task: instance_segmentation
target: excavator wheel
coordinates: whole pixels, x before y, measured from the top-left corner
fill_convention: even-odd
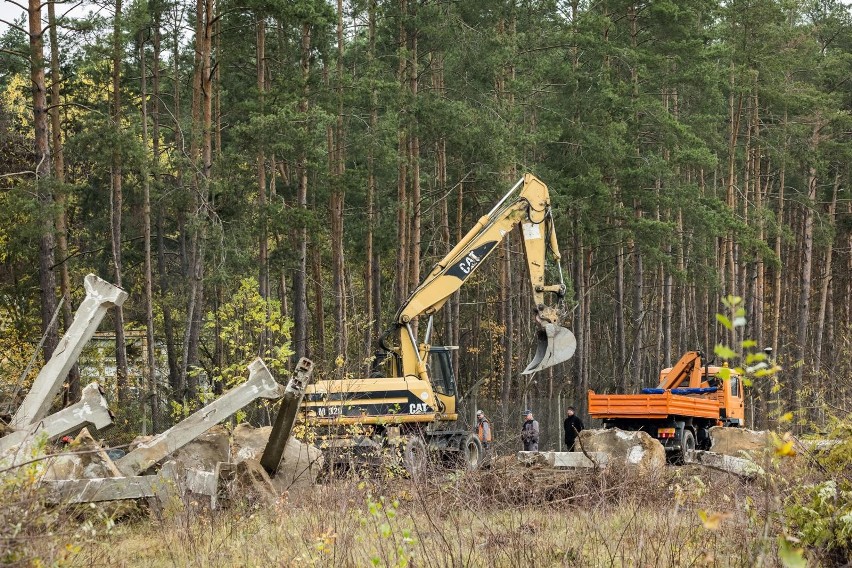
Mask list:
[[[478,436],[470,434],[461,440],[459,451],[459,455],[462,467],[470,471],[478,470],[482,465],[484,457],[484,450]]]
[[[413,435],[409,437],[404,449],[402,459],[403,465],[411,477],[415,477],[423,473],[427,467],[428,457],[428,450],[425,442],[421,436]]]

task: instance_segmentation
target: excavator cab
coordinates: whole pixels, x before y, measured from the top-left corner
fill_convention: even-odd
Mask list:
[[[439,411],[444,414],[456,414],[456,401],[457,387],[452,362],[452,350],[458,347],[431,346],[429,352],[426,363],[433,389],[439,403]]]

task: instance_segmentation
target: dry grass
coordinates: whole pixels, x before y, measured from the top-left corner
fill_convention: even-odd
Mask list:
[[[248,505],[217,513],[201,512],[191,507],[170,513],[160,520],[145,519],[120,526],[78,551],[74,564],[114,566],[437,566],[751,566],[762,556],[761,566],[775,566],[774,540],[763,537],[764,523],[748,503],[757,502],[764,491],[757,485],[744,485],[734,477],[685,468],[672,468],[661,478],[652,479],[621,474],[567,473],[521,468],[509,468],[463,475],[437,471],[422,480],[344,480],[289,495],[276,506]],[[706,528],[699,515],[700,510],[720,521],[717,528]]]

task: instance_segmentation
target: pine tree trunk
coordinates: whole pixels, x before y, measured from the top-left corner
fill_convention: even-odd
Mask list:
[[[678,317],[679,321],[678,328],[678,340],[675,352],[680,353],[686,350],[686,346],[688,341],[688,321],[687,314],[689,310],[688,303],[688,288],[686,276],[686,237],[684,233],[684,227],[682,209],[678,207],[677,218],[677,232],[678,236],[677,253],[677,270],[683,280],[679,285]],[[694,308],[692,311],[694,321],[698,321],[698,313]],[[697,336],[694,341],[699,341]]]
[[[508,405],[511,392],[511,387],[513,375],[512,368],[512,344],[511,339],[513,331],[513,315],[511,307],[512,288],[511,283],[511,269],[510,248],[511,234],[507,234],[502,245],[500,245],[500,275],[499,279],[500,287],[499,294],[501,327],[503,327],[502,342],[502,379],[501,400],[504,406]]]
[[[268,245],[266,206],[267,202],[266,161],[264,149],[261,145],[257,157],[257,204],[259,219],[258,280],[260,296],[266,300],[269,296],[269,286]],[[266,56],[265,44],[266,40],[266,23],[263,14],[257,14],[256,29],[256,71],[260,113],[264,114],[266,82],[265,60]],[[259,349],[262,354],[266,343],[266,333],[264,329],[259,340]]]
[[[163,318],[163,329],[165,336],[167,363],[169,370],[169,387],[173,397],[182,392],[180,365],[176,349],[174,323],[167,297],[170,288],[165,259],[165,243],[164,234],[165,230],[162,210],[158,210],[157,217],[157,264],[159,280],[159,293]]]
[[[206,211],[212,168],[212,83],[213,75],[211,62],[212,38],[214,18],[214,7],[213,0],[197,0],[197,20],[196,41],[198,56],[196,106],[196,144],[200,143],[200,168],[195,177],[196,190],[194,207],[197,217],[191,238],[191,286],[185,354],[186,389],[188,398],[194,397],[197,391],[198,381],[197,374],[188,372],[199,365],[198,353],[200,344],[200,336],[204,318],[204,281],[205,267],[204,263],[206,231]]]
[[[307,272],[308,268],[307,255],[307,228],[303,226],[299,228],[297,232],[295,250],[299,261],[293,278],[294,298],[293,307],[294,321],[293,348],[294,352],[293,365],[300,358],[306,356],[309,324],[307,302]],[[305,119],[309,108],[309,87],[308,82],[310,70],[311,26],[308,22],[303,22],[301,28],[301,43],[300,62],[302,85],[302,91],[298,110]],[[303,210],[307,209],[308,175],[308,157],[306,148],[300,148],[297,160],[298,183],[296,199],[296,207]],[[308,128],[307,124],[305,128],[306,133]]]
[[[28,6],[30,59],[30,77],[33,96],[33,105],[35,140],[34,169],[36,173],[37,193],[40,206],[45,210],[49,210],[53,202],[50,178],[51,174],[51,155],[50,151],[43,46],[43,35],[41,19],[41,4],[39,0],[30,0]],[[54,219],[49,215],[43,215],[39,251],[39,278],[41,290],[41,328],[45,338],[43,349],[44,361],[49,360],[58,343],[58,334],[55,326],[50,326],[57,304],[55,295],[56,287],[56,279],[53,271],[54,261]]]
[[[113,282],[117,287],[122,287],[122,253],[121,249],[123,201],[123,176],[121,155],[116,149],[112,155],[111,178],[111,221]],[[116,132],[120,132],[122,118],[120,88],[120,76],[123,52],[122,31],[122,0],[116,0],[114,23],[112,53],[112,78],[111,119]],[[123,407],[127,401],[128,373],[123,311],[122,306],[115,306],[114,311],[115,347],[117,398],[119,405]]]
[[[439,198],[438,204],[440,213],[440,241],[436,256],[440,258],[449,253],[453,246],[450,235],[449,208],[449,198],[447,190],[447,160],[446,139],[440,136],[435,143],[435,168],[436,188]],[[432,76],[432,89],[443,100],[446,96],[444,81],[444,53],[440,52],[431,54],[430,60],[433,71]],[[456,345],[453,334],[452,302],[450,301],[444,311],[444,344],[449,345]]]
[[[59,51],[55,12],[55,0],[47,1],[50,45],[51,99],[50,116],[52,143],[51,155],[54,169],[54,176],[59,185],[65,184],[65,169],[60,117],[61,109]],[[60,288],[64,300],[62,308],[64,326],[67,331],[73,320],[73,312],[70,292],[71,288],[68,266],[67,221],[65,190],[61,187],[55,196],[57,210],[56,223],[56,252],[59,256]],[[81,391],[79,367],[76,362],[68,373],[66,402],[70,404],[80,400]]]
[[[141,173],[143,188],[143,203],[144,281],[146,317],[146,375],[148,392],[147,396],[150,405],[151,415],[152,433],[157,433],[160,429],[159,411],[158,404],[157,371],[155,359],[154,319],[153,310],[153,283],[151,233],[150,172],[145,162]],[[142,138],[143,146],[147,151],[148,145],[148,125],[147,74],[145,54],[145,43],[143,39],[143,31],[139,33],[139,40],[141,107],[142,129]]]
[[[411,202],[410,237],[410,261],[409,293],[420,284],[421,232],[420,140],[417,130],[417,115],[415,111],[417,104],[419,86],[418,71],[418,31],[415,24],[408,35],[410,56],[408,61],[409,87],[411,111],[408,115],[409,121],[409,166],[411,178],[411,191],[410,198]],[[417,2],[411,2],[411,21],[417,22]]]
[[[820,301],[818,317],[816,329],[816,335],[814,351],[814,360],[813,371],[817,377],[821,376],[823,338],[825,329],[827,307],[829,302],[829,293],[832,276],[832,265],[834,244],[832,241],[827,247],[825,253],[825,260],[822,268],[823,274],[820,295]],[[829,206],[827,220],[833,227],[835,224],[835,215],[836,207],[841,180],[839,171],[835,176],[832,195],[832,200]]]
[[[735,96],[735,80],[734,67],[732,63],[730,76],[731,92],[729,100],[730,125],[728,147],[728,173],[726,197],[726,202],[732,214],[736,209],[735,195],[736,177],[736,149],[738,141],[739,126],[742,113],[743,95]],[[734,258],[734,236],[730,230],[725,238],[725,250],[726,276],[727,286],[723,287],[723,293],[728,294],[742,293],[737,288],[737,268]]]
[[[615,311],[616,343],[618,356],[617,361],[618,366],[617,373],[617,380],[619,389],[621,393],[626,393],[628,388],[627,347],[625,324],[624,266],[624,250],[620,243],[615,252],[616,258],[615,287],[616,302]]]
[[[344,179],[344,133],[343,120],[344,116],[343,97],[343,66],[344,50],[343,27],[343,0],[337,0],[337,9],[338,13],[337,30],[338,51],[337,56],[337,83],[336,87],[338,108],[335,131],[332,188],[330,200],[332,269],[332,275],[334,295],[335,321],[334,345],[335,355],[345,358],[347,354],[348,343],[345,283],[344,248]]]
[[[309,356],[322,361],[326,360],[325,311],[322,266],[322,256],[320,252],[321,248],[317,238],[312,239],[312,250],[318,251],[311,258],[310,262],[312,274],[314,301],[312,313],[313,317],[314,329],[313,339],[308,348]]]
[[[407,106],[404,102],[399,114],[399,118],[397,142],[397,159],[398,163],[397,178],[397,252],[396,269],[395,304],[399,306],[406,300],[408,292],[408,272],[410,243],[407,239],[409,226],[408,222],[407,169],[407,159],[409,152],[409,147],[407,131]],[[398,58],[398,80],[401,89],[405,92],[409,78],[407,72],[407,62],[405,54],[408,44],[406,28],[407,24],[407,0],[399,0]]]
[[[364,337],[364,351],[365,357],[372,356],[371,350],[373,337],[378,337],[381,332],[379,302],[379,290],[374,273],[379,271],[379,263],[378,254],[374,247],[374,228],[377,224],[375,203],[376,195],[376,183],[375,158],[378,121],[378,95],[372,76],[374,72],[376,45],[376,0],[370,0],[368,6],[368,72],[370,76],[369,141],[369,148],[367,160],[367,210],[366,247],[365,285],[366,317],[368,324],[365,328]]]
[[[452,352],[453,362],[453,367],[458,375],[461,375],[460,363],[461,339],[461,335],[460,330],[461,326],[460,317],[461,295],[460,291],[456,291],[450,299],[451,310],[452,330],[453,344],[460,347]],[[460,242],[463,237],[463,222],[464,182],[463,180],[458,183],[458,192],[456,204],[456,237],[455,242]],[[474,380],[478,380],[479,376],[474,376]]]
[[[583,240],[578,220],[575,216],[573,224],[573,241],[574,279],[576,287],[575,293],[577,305],[576,312],[577,316],[574,321],[574,328],[579,356],[575,357],[576,379],[574,383],[571,395],[575,400],[582,394],[580,389],[584,383],[585,360],[583,356],[586,351],[586,344],[589,338],[585,336],[586,328],[585,318],[586,314],[585,302],[587,301],[587,291],[585,287],[586,279],[584,273],[585,262],[583,252]]]
[[[633,320],[633,330],[634,336],[632,352],[633,365],[632,370],[632,389],[642,386],[642,369],[644,345],[644,335],[643,331],[644,311],[643,286],[644,282],[643,260],[640,245],[635,238],[632,244],[632,253],[634,268]],[[640,215],[638,207],[635,212]]]
[[[807,347],[810,318],[810,295],[812,272],[813,242],[813,210],[816,201],[817,171],[815,165],[809,165],[807,180],[808,187],[807,200],[804,209],[804,217],[802,237],[802,260],[799,284],[799,293],[798,316],[796,341],[797,345],[796,354],[796,361],[804,361]],[[801,364],[796,366],[794,373],[792,389],[790,396],[790,408],[797,412],[801,410],[801,397],[803,385],[803,373],[805,365]],[[811,142],[811,149],[817,149],[819,142],[819,126],[814,126]],[[795,428],[800,431],[800,425]]]
[[[782,264],[775,268],[773,290],[774,294],[773,307],[772,349],[774,354],[778,356],[781,317],[782,313],[781,309],[782,301]],[[778,204],[776,219],[777,226],[774,247],[776,259],[781,263],[782,255],[782,244],[785,201],[785,187],[786,161],[782,158],[780,166]],[[787,137],[785,133],[784,140],[783,157],[787,152]],[[786,110],[782,128],[786,131],[787,115]]]

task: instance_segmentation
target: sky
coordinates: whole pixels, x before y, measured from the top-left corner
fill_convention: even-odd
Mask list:
[[[0,20],[3,20],[11,22],[15,20],[18,16],[25,11],[8,0],[0,0]],[[0,21],[0,33],[4,33],[8,29],[8,25]]]
[[[27,11],[21,7],[27,5],[27,0],[0,0],[0,30],[0,34],[5,33],[10,27],[2,21],[13,22]],[[81,16],[91,10],[83,8],[83,2],[79,1],[74,2],[58,0],[56,3],[56,13],[58,17],[63,15],[71,9],[69,15],[74,16]],[[46,0],[42,0],[43,4],[42,11],[42,17],[46,22],[47,16]],[[26,18],[23,27],[27,27]]]

